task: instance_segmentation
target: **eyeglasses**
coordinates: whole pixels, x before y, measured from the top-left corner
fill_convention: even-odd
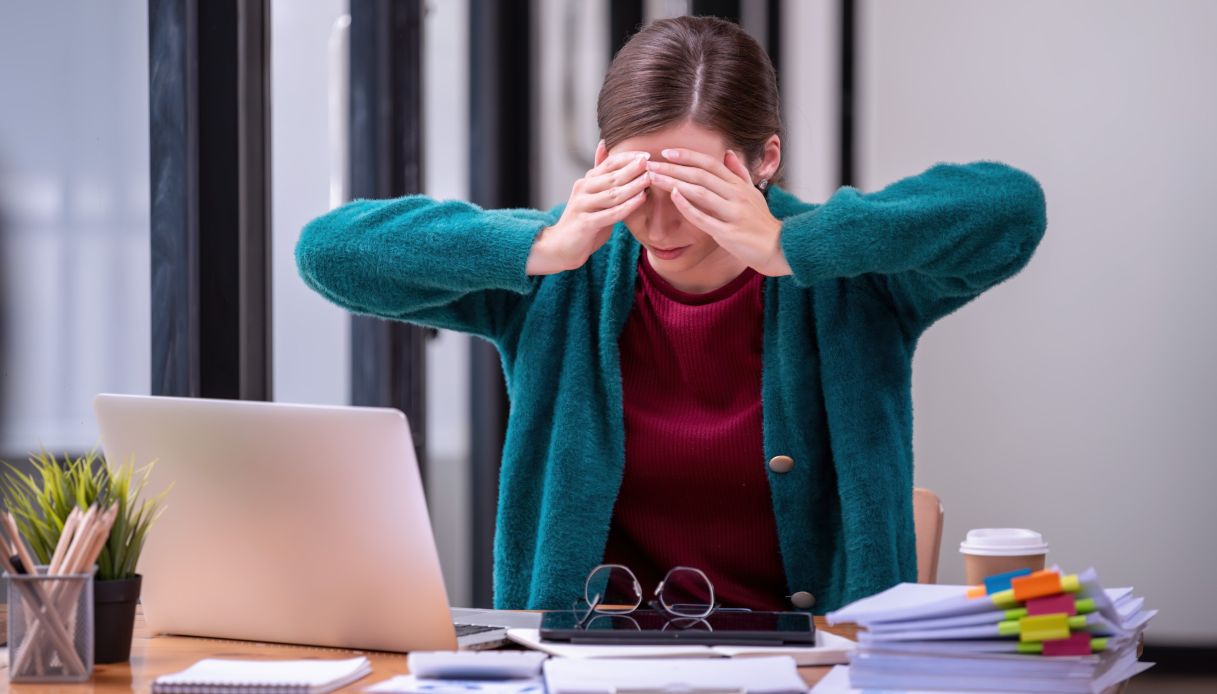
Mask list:
[[[676,620],[699,622],[712,614],[719,606],[715,601],[713,584],[701,570],[692,567],[678,566],[669,570],[654,591],[654,599],[647,602],[650,608]],[[639,610],[643,602],[643,591],[637,578],[628,567],[618,564],[601,564],[592,569],[585,580],[584,599],[589,607],[578,623],[579,628],[585,627],[595,615],[608,616],[623,616]]]

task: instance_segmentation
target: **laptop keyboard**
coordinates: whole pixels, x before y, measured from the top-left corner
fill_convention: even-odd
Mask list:
[[[457,638],[491,631],[501,630],[505,627],[483,625],[461,624],[454,624]]]

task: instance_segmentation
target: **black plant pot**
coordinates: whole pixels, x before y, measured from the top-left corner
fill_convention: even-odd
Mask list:
[[[125,662],[129,660],[133,634],[134,619],[141,586],[142,577],[137,574],[133,578],[107,581],[95,581],[93,586],[95,611],[94,618],[94,661],[98,664]]]

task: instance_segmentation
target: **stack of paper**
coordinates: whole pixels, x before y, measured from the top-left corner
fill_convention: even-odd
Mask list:
[[[752,694],[805,694],[807,686],[799,675],[793,659],[783,656],[702,661],[679,659],[634,660],[630,659],[578,659],[556,658],[545,661],[544,676],[548,694],[610,694],[629,690],[679,692],[748,692]]]
[[[1131,588],[1103,590],[1093,568],[1073,576],[1056,571],[1018,572],[989,578],[984,587],[902,584],[826,615],[830,625],[853,621],[867,629],[859,633],[858,651],[851,657],[850,685],[857,688],[1053,692],[1099,692],[1152,666],[1137,660],[1141,633],[1156,611],[1143,609],[1144,599],[1133,596]]]

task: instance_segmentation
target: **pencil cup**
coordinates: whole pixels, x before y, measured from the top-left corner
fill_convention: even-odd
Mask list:
[[[6,575],[8,582],[8,607],[9,680],[13,682],[79,682],[88,680],[92,675],[94,646],[93,573],[46,575],[46,566],[38,566],[36,575]]]

